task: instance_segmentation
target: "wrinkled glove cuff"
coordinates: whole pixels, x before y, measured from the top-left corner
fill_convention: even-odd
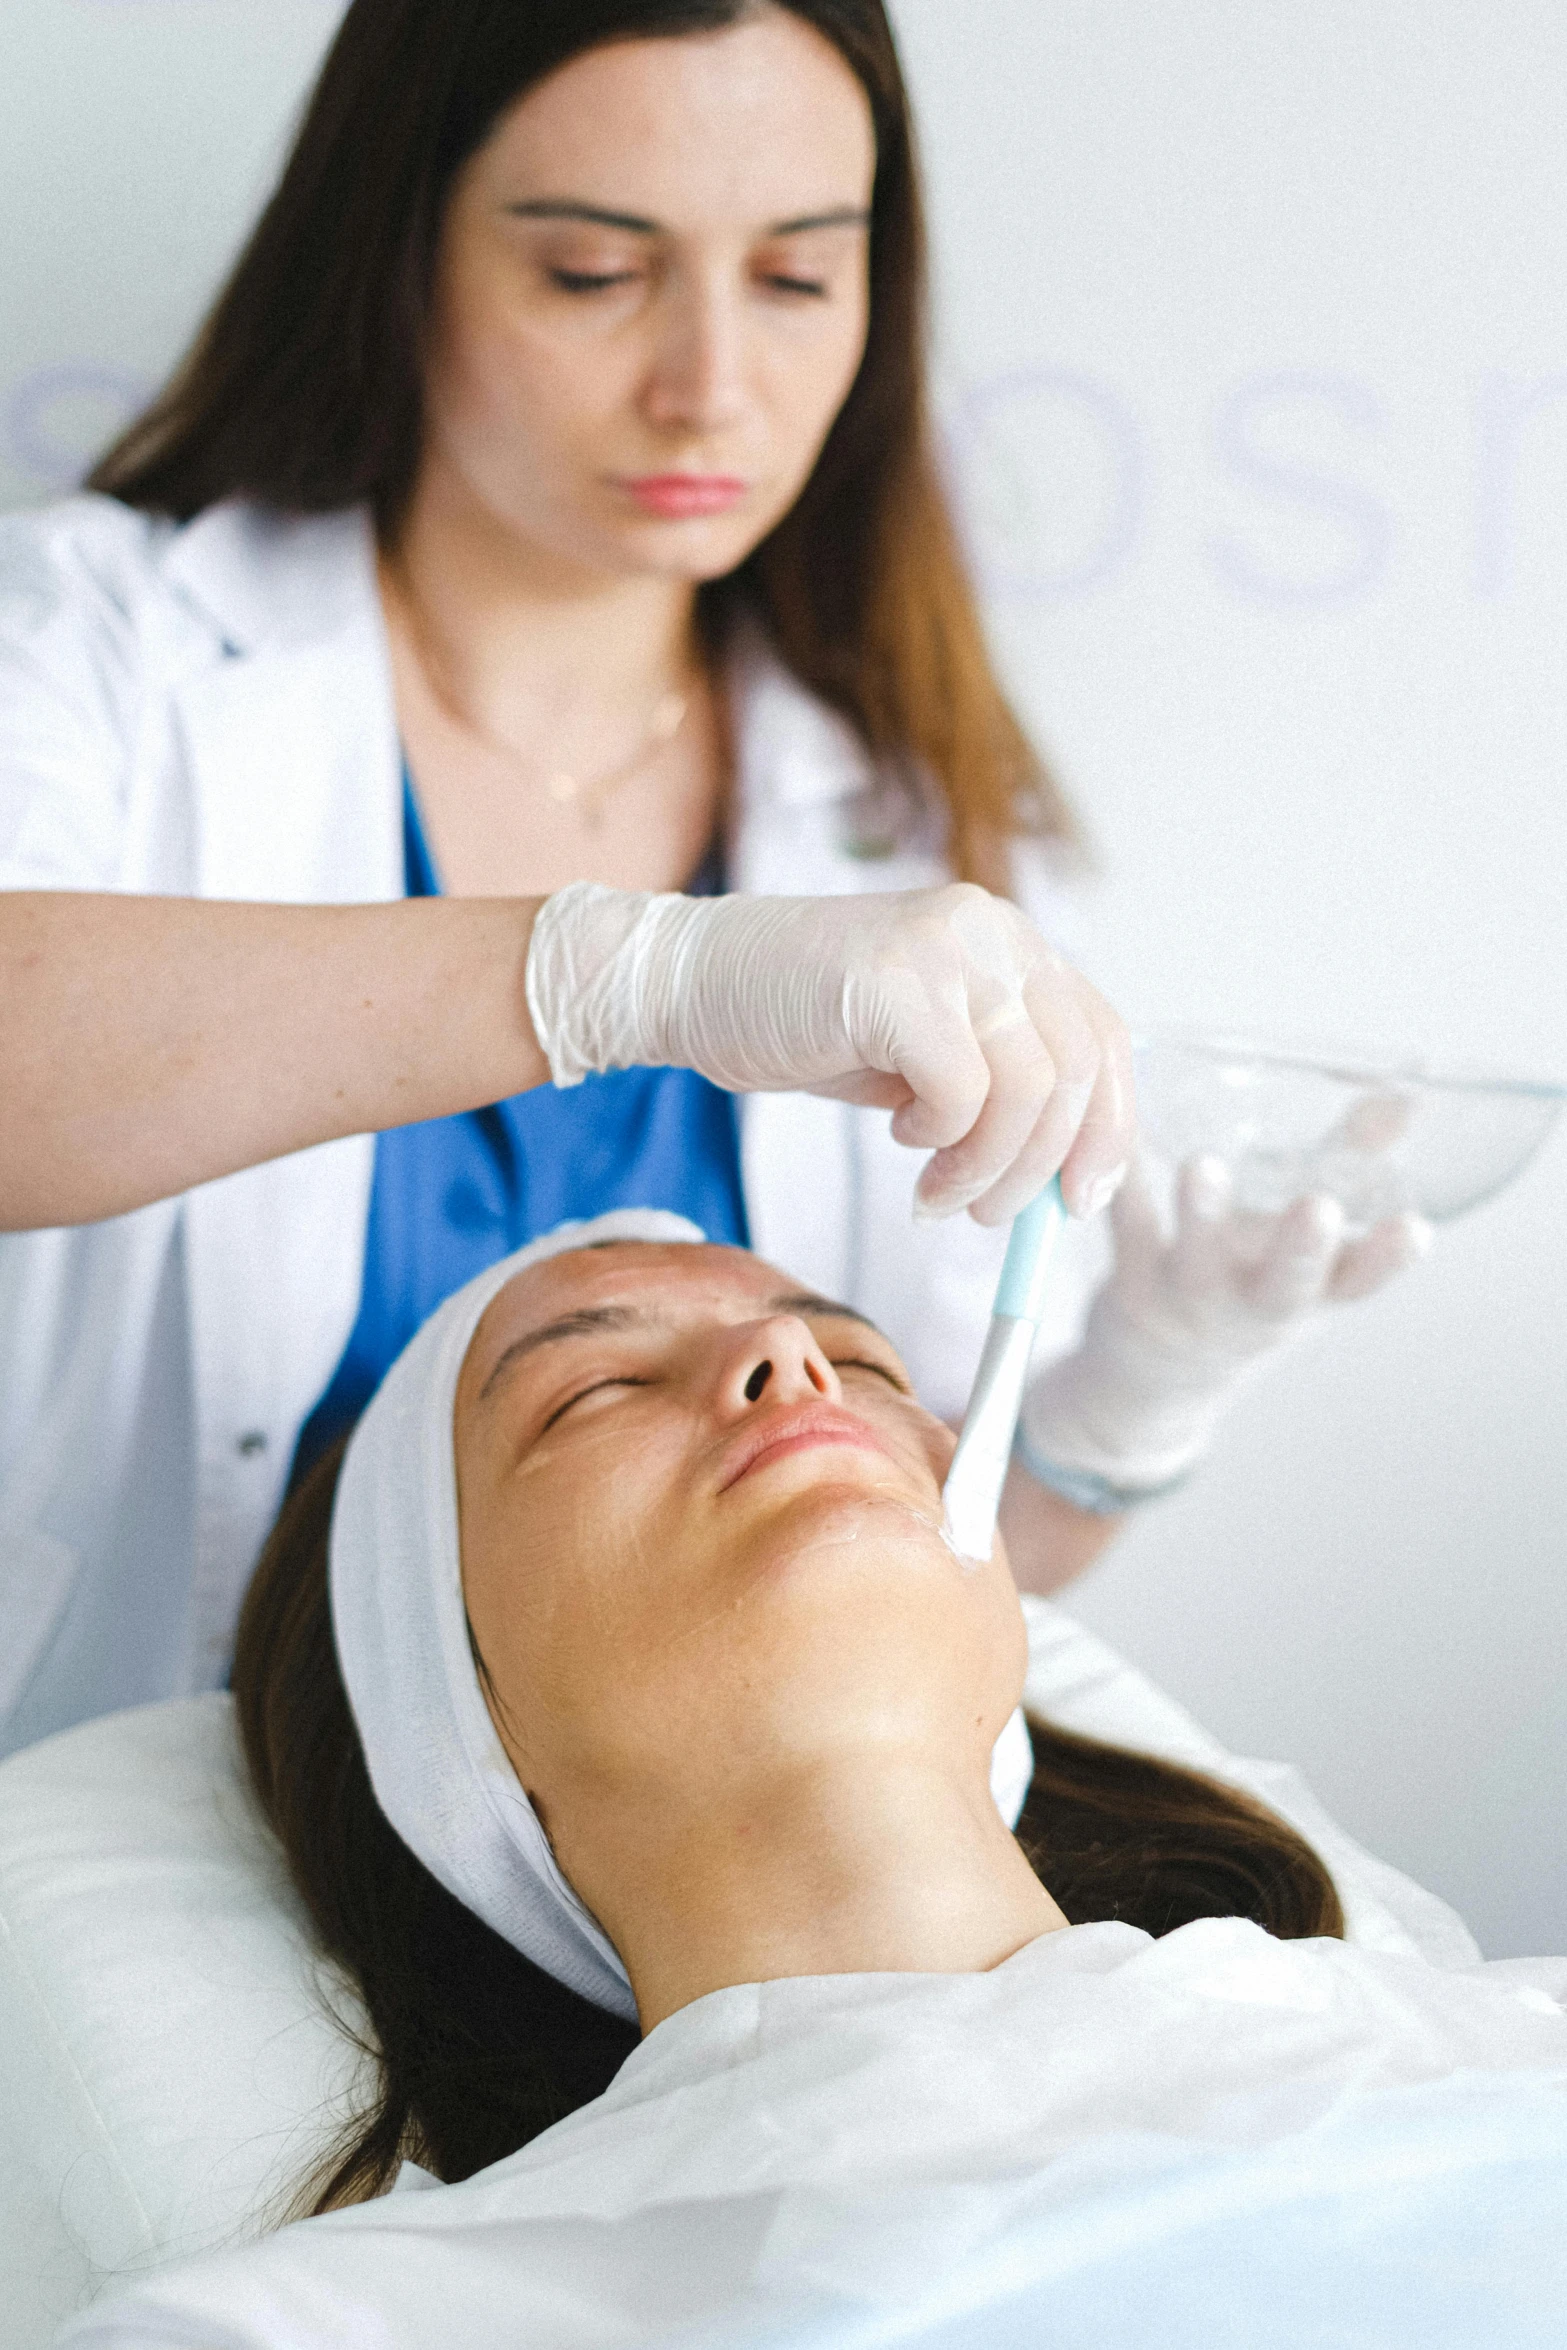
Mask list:
[[[1180,1489],[1188,1482],[1198,1463],[1197,1459],[1178,1473],[1152,1485],[1122,1485],[1093,1470],[1070,1468],[1051,1460],[1033,1445],[1020,1425],[1014,1444],[1015,1457],[1035,1481],[1086,1514],[1107,1517],[1119,1516]]]
[[[680,1000],[685,973],[714,902],[673,895],[619,891],[579,882],[551,895],[538,911],[527,960],[524,985],[534,1028],[557,1088],[574,1087],[588,1074],[641,1065],[664,1066],[676,1057],[668,1012]]]

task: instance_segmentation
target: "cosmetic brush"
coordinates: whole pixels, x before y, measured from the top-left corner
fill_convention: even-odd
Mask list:
[[[1052,1255],[1066,1213],[1057,1177],[1014,1221],[985,1344],[943,1494],[945,1538],[964,1559],[987,1560],[991,1557],[996,1520],[1009,1463]]]

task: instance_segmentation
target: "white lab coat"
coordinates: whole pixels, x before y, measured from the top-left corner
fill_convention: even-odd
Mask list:
[[[374,1138],[357,1137],[318,1147],[92,1226],[0,1236],[0,1753],[111,1708],[221,1684],[245,1583],[280,1499],[297,1432],[335,1367],[358,1308]],[[100,890],[273,902],[383,902],[403,894],[400,753],[370,533],[362,512],[295,522],[232,503],[177,529],[95,496],[0,522],[0,887]],[[917,1162],[890,1142],[886,1118],[803,1096],[765,1096],[743,1103],[742,1175],[754,1246],[792,1273],[870,1313],[894,1337],[933,1408],[959,1412],[981,1340],[1002,1243],[965,1219],[916,1228],[908,1208]],[[852,733],[754,645],[734,678],[739,772],[728,870],[739,891],[814,895],[921,886],[945,877],[937,822],[907,815],[888,848],[888,806]]]

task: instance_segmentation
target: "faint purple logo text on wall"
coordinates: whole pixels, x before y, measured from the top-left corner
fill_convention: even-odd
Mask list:
[[[1419,406],[1360,375],[1332,369],[1259,369],[1195,395],[1176,384],[1167,397],[1135,396],[1108,378],[1040,364],[981,381],[957,399],[947,420],[946,451],[976,567],[988,595],[1000,604],[1041,605],[1080,600],[1124,584],[1156,556],[1165,579],[1182,570],[1245,606],[1304,616],[1362,604],[1386,588],[1406,565],[1445,565],[1451,591],[1489,601],[1567,578],[1567,373],[1527,377],[1498,373],[1421,387]]]
[[[1567,579],[1567,372],[1530,376],[1491,372],[1472,382],[1433,382],[1420,407],[1358,374],[1331,369],[1257,369],[1216,387],[1133,394],[1107,376],[1042,363],[999,373],[967,387],[951,406],[944,433],[949,471],[982,587],[996,604],[1043,607],[1093,598],[1126,582],[1156,558],[1167,583],[1173,566],[1250,608],[1306,616],[1364,604],[1412,565],[1446,567],[1450,590],[1488,603],[1517,592],[1554,593]],[[153,389],[135,370],[85,357],[34,369],[0,393],[0,461],[41,495],[69,492]]]

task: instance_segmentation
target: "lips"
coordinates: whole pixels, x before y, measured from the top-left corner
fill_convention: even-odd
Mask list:
[[[778,1414],[761,1427],[747,1431],[742,1441],[731,1447],[718,1490],[725,1492],[753,1470],[797,1451],[835,1445],[892,1456],[867,1423],[848,1413],[826,1404]]]
[[[740,477],[678,473],[623,480],[621,486],[644,511],[665,518],[683,519],[715,515],[729,510],[746,495],[749,484]]]

